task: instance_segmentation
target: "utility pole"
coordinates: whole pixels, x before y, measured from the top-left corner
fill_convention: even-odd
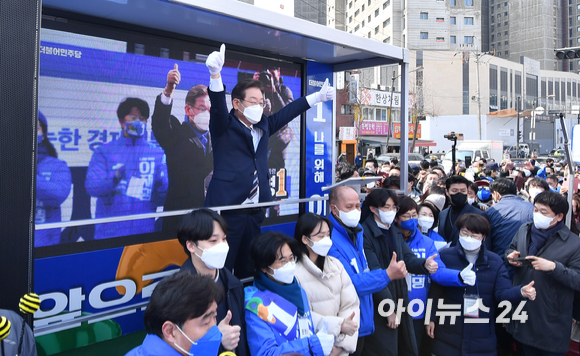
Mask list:
[[[393,135],[392,124],[392,105],[394,93],[394,83],[396,78],[394,70],[392,72],[392,76],[390,92],[390,102],[389,106],[388,119],[389,135],[387,135],[386,150],[388,154],[389,140],[391,135]]]
[[[517,98],[516,107],[517,115],[516,134],[517,138],[516,145],[516,157],[519,157],[520,148],[519,147],[520,142],[519,140],[520,120],[520,104],[521,98],[519,95]]]
[[[478,116],[478,128],[479,140],[482,140],[482,132],[481,113],[481,99],[480,92],[481,94],[480,87],[480,76],[479,72],[480,58],[480,54],[476,54],[476,74],[477,92]]]

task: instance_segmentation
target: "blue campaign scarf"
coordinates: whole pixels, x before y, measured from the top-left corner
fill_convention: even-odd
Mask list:
[[[302,295],[301,289],[298,283],[295,278],[291,284],[281,285],[269,279],[264,273],[260,271],[256,277],[254,281],[257,288],[261,291],[267,290],[281,296],[296,307],[300,315],[303,315],[305,311]]]
[[[544,231],[538,230],[533,224],[531,231],[531,242],[528,254],[531,256],[535,256],[538,251],[543,247],[551,235],[555,233],[561,229],[564,224],[564,220],[562,220],[553,227]]]

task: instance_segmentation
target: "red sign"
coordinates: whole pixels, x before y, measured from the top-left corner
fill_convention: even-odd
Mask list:
[[[359,135],[380,135],[384,136],[389,135],[389,129],[388,122],[382,121],[362,121],[360,125]]]
[[[394,138],[400,139],[401,137],[401,124],[399,123],[393,123],[394,134]],[[409,124],[408,127],[408,138],[412,139],[414,134],[415,126],[414,124]],[[418,127],[417,134],[416,138],[421,138],[421,126],[419,123]]]

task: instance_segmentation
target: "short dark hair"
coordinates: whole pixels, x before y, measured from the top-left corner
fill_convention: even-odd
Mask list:
[[[432,168],[434,168],[438,166],[438,162],[435,160],[431,160],[429,163],[429,167]]]
[[[477,195],[477,193],[479,189],[478,184],[474,182],[470,182],[470,186],[469,184],[468,189],[471,188]]]
[[[434,171],[436,171],[437,170],[441,172],[444,178],[446,176],[445,172],[441,167],[437,166],[436,166],[431,169]]]
[[[398,198],[395,192],[392,190],[382,188],[380,189],[374,189],[366,196],[365,201],[366,205],[370,207],[374,207],[376,208],[383,207],[386,202],[387,202],[389,198],[393,199],[395,205],[398,206]]]
[[[250,246],[250,257],[254,271],[254,276],[257,276],[260,270],[264,268],[267,268],[277,260],[277,255],[286,243],[290,248],[293,254],[299,262],[302,256],[300,248],[296,240],[291,238],[286,235],[279,232],[271,231],[266,231],[253,239]]]
[[[356,167],[352,166],[349,164],[343,164],[339,169],[339,177],[341,181],[344,180],[351,178],[356,170]]]
[[[191,106],[195,106],[197,98],[208,96],[207,86],[199,84],[201,85],[199,85],[193,86],[188,92],[185,101],[186,104]]]
[[[313,234],[319,233],[314,231],[322,222],[326,222],[331,232],[333,228],[333,225],[329,219],[320,215],[312,213],[306,213],[300,217],[296,223],[294,237],[298,244],[302,253],[308,255],[309,253],[308,249],[302,241],[302,236],[306,236],[309,237]]]
[[[432,204],[428,203],[422,203],[417,206],[417,212],[418,214],[420,209],[421,211],[421,208],[428,208],[432,213],[434,218],[434,222],[432,228],[438,227],[437,226],[438,224],[439,210],[437,207]]]
[[[251,88],[255,88],[259,89],[264,96],[264,88],[262,82],[258,80],[251,79],[247,79],[238,83],[233,89],[231,93],[232,103],[234,99],[245,100],[246,94],[246,90]]]
[[[550,188],[547,182],[544,180],[540,178],[534,178],[528,181],[528,191],[531,186],[535,186],[541,188],[542,188],[546,191],[549,191],[550,189]]]
[[[375,169],[378,168],[378,163],[376,159],[369,159],[367,160],[366,160],[365,164],[370,162],[371,164],[372,162]]]
[[[541,204],[547,206],[557,215],[562,213],[565,218],[569,210],[569,206],[566,199],[563,195],[547,190],[540,193],[536,196],[534,200],[534,204]]]
[[[383,182],[383,187],[387,189],[389,189],[389,187],[396,187],[396,190],[399,190],[401,181],[400,180],[400,176],[388,176]]]
[[[190,241],[197,243],[197,241],[210,239],[213,233],[214,227],[213,223],[217,221],[226,235],[227,233],[227,224],[223,217],[214,211],[206,208],[195,210],[183,217],[180,222],[177,233],[177,237],[180,243],[183,247],[186,254],[189,256],[190,252],[187,248],[187,242]]]
[[[136,107],[140,112],[143,118],[148,119],[150,111],[149,106],[147,102],[139,98],[128,97],[123,100],[119,105],[117,110],[117,114],[119,122],[124,122],[126,116],[131,113],[132,108]]]
[[[508,195],[516,195],[517,193],[517,187],[514,181],[509,179],[504,178],[500,178],[495,180],[490,184],[490,191],[493,192],[498,192],[501,196]]]
[[[424,170],[430,169],[429,168],[429,161],[425,160],[422,160],[419,165],[420,165],[420,167]]]
[[[417,210],[417,203],[411,198],[407,196],[403,196],[399,198],[398,209],[396,216],[398,218],[408,212],[414,209]]]
[[[469,213],[463,215],[457,220],[456,225],[457,229],[460,230],[464,228],[470,232],[480,234],[486,237],[490,235],[491,229],[490,225],[487,219],[481,215]]]
[[[462,176],[456,175],[455,175],[448,178],[447,179],[445,183],[446,185],[446,189],[449,190],[451,185],[454,184],[465,184],[466,186],[466,188],[470,186],[470,181],[466,178]]]
[[[399,161],[398,158],[394,157],[390,159],[390,162],[396,165],[396,163],[397,165]]]
[[[144,323],[147,334],[157,335],[158,337],[163,338],[162,325],[167,321],[174,323],[182,328],[186,321],[200,317],[210,308],[213,302],[220,303],[223,298],[223,292],[221,287],[210,277],[198,274],[193,275],[190,271],[181,271],[170,276],[163,278],[155,288],[152,294],[148,305],[144,314]]]
[[[554,180],[557,184],[558,182],[558,178],[557,176],[552,174],[553,175],[549,175],[546,177],[546,181],[547,179],[551,179]]]

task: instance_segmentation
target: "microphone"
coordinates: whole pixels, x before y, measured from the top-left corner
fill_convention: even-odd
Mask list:
[[[4,356],[5,352],[4,351],[4,340],[9,334],[11,330],[11,323],[6,317],[2,316],[0,318],[0,347],[1,355]]]
[[[20,300],[19,305],[20,312],[24,314],[24,315],[33,314],[39,309],[40,305],[40,300],[38,295],[34,293],[28,293],[23,296]],[[26,322],[23,320],[21,331],[19,344],[17,354],[17,356],[21,354],[24,334]]]

